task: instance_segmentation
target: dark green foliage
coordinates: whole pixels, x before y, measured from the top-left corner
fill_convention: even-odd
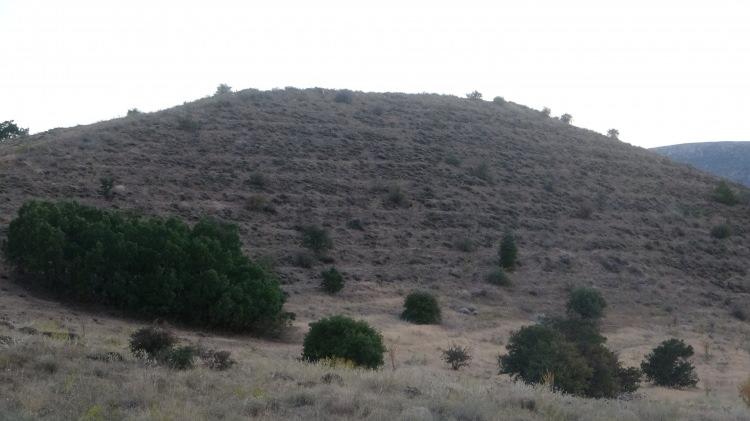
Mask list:
[[[180,370],[192,369],[194,367],[194,363],[197,352],[192,346],[182,346],[181,347],[173,348],[166,352],[163,358],[167,366],[173,369]]]
[[[249,177],[247,183],[259,189],[263,189],[267,187],[268,182],[266,178],[263,174],[256,172],[252,173]]]
[[[560,116],[560,120],[564,123],[569,124],[571,124],[573,119],[571,115],[566,113]]]
[[[736,195],[727,182],[722,180],[719,183],[713,192],[713,196],[714,200],[720,203],[731,206],[737,204],[739,201]]]
[[[218,84],[216,91],[214,95],[217,96],[228,94],[232,92],[232,88],[228,85],[223,83],[219,85]]]
[[[9,225],[5,255],[9,261],[30,274],[49,290],[71,299],[110,305],[143,317],[164,317],[190,324],[211,326],[234,330],[259,330],[280,320],[284,296],[275,277],[265,268],[252,262],[243,254],[236,226],[203,219],[192,228],[175,218],[164,219],[134,216],[115,211],[102,210],[69,202],[58,203],[31,201],[22,206],[17,217]]]
[[[541,325],[525,326],[512,334],[506,347],[508,353],[499,357],[500,374],[509,374],[515,378],[531,384],[540,384],[545,380],[545,376],[551,375],[554,389],[566,393],[583,395],[593,374],[593,370],[589,367],[574,345],[570,343],[559,333],[548,327]]]
[[[170,349],[178,340],[168,331],[164,329],[153,327],[146,327],[138,330],[131,335],[129,345],[131,351],[137,358],[146,358],[157,359]]]
[[[461,165],[461,160],[457,157],[454,155],[450,155],[445,158],[445,162],[449,165],[456,167],[460,167]]]
[[[711,236],[718,239],[725,239],[731,236],[731,227],[727,224],[721,224],[714,226],[711,230]]]
[[[503,286],[503,287],[512,285],[510,279],[502,267],[497,267],[499,268],[494,269],[485,276],[485,281],[493,285],[499,286]]]
[[[114,184],[114,179],[111,177],[101,177],[100,180],[100,187],[98,191],[99,195],[103,197],[108,200],[111,200],[114,196],[114,190],[113,192]]]
[[[458,370],[469,365],[472,358],[469,351],[468,347],[462,347],[458,345],[454,344],[447,349],[442,351],[442,358],[446,363],[450,365],[453,370]]]
[[[142,112],[136,108],[132,108],[127,111],[127,116],[129,117],[136,116],[142,114]]]
[[[488,183],[492,183],[493,181],[492,175],[490,173],[490,169],[488,163],[483,162],[473,168],[470,168],[468,171],[469,174],[484,181]]]
[[[501,96],[497,96],[493,98],[493,103],[500,105],[502,105],[506,103],[505,99]]]
[[[365,229],[364,224],[361,220],[357,219],[351,219],[353,220],[349,220],[346,224],[347,228],[362,231],[366,230]]]
[[[457,250],[468,253],[468,252],[472,252],[476,250],[476,246],[470,237],[459,237],[454,240],[454,246]]]
[[[293,264],[298,267],[309,269],[314,265],[316,261],[316,257],[311,253],[307,251],[299,251],[294,255],[293,260]]]
[[[511,233],[506,233],[503,238],[500,245],[499,254],[500,264],[504,269],[509,270],[513,270],[516,266],[518,250],[516,244],[514,235]]]
[[[549,117],[551,114],[551,109],[547,107],[544,107],[541,112],[544,116]]]
[[[695,386],[698,380],[694,371],[694,367],[688,360],[694,353],[692,346],[686,344],[681,340],[672,338],[663,342],[650,353],[641,364],[641,370],[648,380],[658,385],[663,386],[679,388]]]
[[[342,275],[335,268],[331,267],[331,268],[321,273],[322,280],[321,284],[321,288],[325,291],[330,294],[334,294],[338,292],[343,289],[344,285],[344,280]]]
[[[436,298],[431,293],[417,291],[409,294],[406,298],[404,304],[404,310],[401,315],[401,318],[416,324],[438,324],[441,320],[441,312]]]
[[[579,287],[571,291],[566,307],[569,314],[573,314],[585,319],[600,319],[604,314],[604,310],[606,306],[606,302],[600,292],[595,289],[587,287]]]
[[[639,388],[641,381],[642,374],[641,370],[635,367],[628,367],[626,368],[620,367],[618,371],[618,376],[620,380],[620,390],[621,394],[626,393],[634,393]]]
[[[481,100],[482,98],[482,94],[476,90],[467,94],[466,93],[466,98],[472,100]]]
[[[340,103],[351,104],[353,100],[353,92],[345,89],[346,90],[341,90],[337,92],[334,98],[334,102]]]
[[[302,228],[302,245],[318,255],[326,254],[333,246],[333,242],[328,233],[328,231],[321,227],[313,225],[310,225]]]
[[[548,318],[543,321],[542,324],[551,328],[563,335],[565,339],[573,343],[581,345],[590,346],[602,345],[606,342],[606,338],[600,334],[598,321],[590,319],[574,318]]]
[[[0,122],[0,143],[4,140],[28,135],[28,128],[21,128],[13,122],[13,120],[6,121]]]
[[[613,139],[618,140],[619,138],[619,131],[616,129],[609,129],[607,133],[607,136]]]
[[[382,342],[382,336],[364,321],[357,321],[341,315],[335,315],[310,324],[310,329],[304,339],[302,358],[307,361],[314,362],[324,359],[341,359],[349,361],[358,366],[375,369],[383,365],[383,355],[386,349]]]

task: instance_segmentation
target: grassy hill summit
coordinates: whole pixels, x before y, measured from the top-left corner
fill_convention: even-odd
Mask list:
[[[181,339],[232,350],[238,363],[224,378],[205,368],[178,374],[128,358],[116,363],[98,360],[83,370],[89,352],[124,352],[128,335],[148,317],[95,304],[58,303],[54,294],[24,288],[25,273],[0,262],[0,345],[0,368],[43,367],[7,381],[5,408],[40,419],[51,406],[58,405],[68,417],[144,418],[192,416],[321,419],[381,418],[426,419],[496,419],[498,412],[521,419],[548,419],[573,402],[568,419],[741,419],[746,415],[736,391],[750,372],[750,255],[746,231],[750,218],[747,189],[607,136],[574,126],[568,114],[561,118],[498,98],[494,101],[432,94],[368,93],[341,90],[288,88],[269,91],[221,91],[213,96],[154,113],[128,112],[128,116],[90,125],[59,129],[0,142],[0,239],[21,208],[29,200],[72,200],[94,207],[167,218],[176,216],[194,226],[205,217],[236,225],[239,241],[250,259],[276,276],[295,321],[275,340],[173,323]],[[504,354],[512,331],[565,312],[567,295],[583,287],[596,289],[606,301],[606,313],[598,323],[608,345],[627,366],[638,366],[647,353],[668,337],[678,337],[696,349],[697,387],[675,390],[645,384],[634,403],[588,401],[511,383],[508,376],[498,374],[498,354]],[[308,324],[336,315],[365,320],[381,333],[386,367],[377,372],[350,370],[334,363],[308,364],[298,361]],[[422,324],[412,324],[403,307],[405,297],[418,290],[439,313]],[[441,351],[455,343],[454,352],[472,352],[471,363],[457,374],[441,360]],[[71,401],[44,379],[63,381],[77,371],[88,383],[71,383],[81,392]],[[124,378],[130,403],[107,401],[110,375]],[[177,407],[193,393],[222,399],[197,398],[188,410]],[[75,333],[77,346],[55,340],[58,332]],[[481,390],[492,390],[504,396],[483,401]],[[96,385],[106,391],[104,400],[90,396]],[[690,402],[691,412],[683,412],[679,402]],[[45,350],[26,360],[30,349]]]

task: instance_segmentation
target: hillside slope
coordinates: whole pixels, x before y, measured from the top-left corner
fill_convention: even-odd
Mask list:
[[[685,163],[710,173],[750,186],[750,142],[702,142],[673,145],[654,148],[652,150],[657,153],[679,162]]]
[[[698,367],[700,375],[714,379],[711,387],[736,397],[736,386],[747,365],[749,325],[731,316],[732,310],[747,308],[750,298],[747,270],[750,260],[745,231],[750,218],[746,202],[732,207],[714,202],[710,196],[719,179],[653,153],[547,117],[541,113],[513,103],[499,104],[435,95],[354,93],[351,103],[335,101],[336,91],[287,89],[267,92],[251,90],[200,100],[171,109],[66,129],[57,129],[0,145],[0,232],[24,201],[34,198],[73,199],[98,206],[131,209],[150,214],[178,215],[193,221],[206,214],[239,224],[248,254],[274,264],[290,297],[287,306],[298,318],[288,342],[298,344],[307,322],[337,312],[365,318],[383,331],[389,346],[400,350],[399,359],[422,358],[426,364],[439,365],[437,349],[454,340],[468,342],[476,351],[472,372],[487,378],[496,375],[496,360],[509,331],[542,315],[562,311],[567,289],[578,284],[600,287],[609,305],[604,327],[612,346],[630,364],[637,364],[650,347],[668,335],[687,338],[698,350],[707,339],[719,357]],[[319,272],[331,264],[299,267],[300,227],[312,223],[328,228],[334,241],[333,263],[346,277],[348,284],[340,296],[331,297],[318,291]],[[438,293],[445,313],[443,326],[416,327],[397,320],[404,294],[417,287]],[[512,288],[498,288],[485,283],[484,276],[496,265],[498,241],[507,230],[517,235],[521,265],[511,276]],[[97,193],[100,177],[113,177],[118,185],[115,198],[108,202]],[[726,221],[734,235],[721,241],[710,236],[711,227]],[[6,307],[8,318],[24,319],[23,309]]]

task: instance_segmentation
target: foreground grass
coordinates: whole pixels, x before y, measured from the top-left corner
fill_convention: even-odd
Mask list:
[[[44,419],[49,420],[126,420],[276,419],[323,420],[350,419],[395,420],[653,420],[747,420],[750,416],[745,408],[713,406],[707,403],[680,406],[648,401],[585,400],[551,393],[547,391],[509,383],[501,379],[483,380],[425,367],[408,367],[395,370],[366,371],[307,364],[294,360],[254,355],[251,350],[238,356],[238,364],[226,371],[212,371],[202,367],[186,371],[177,371],[151,365],[127,355],[123,346],[88,345],[86,339],[72,341],[62,338],[24,335],[13,330],[0,341],[0,420]],[[124,354],[124,361],[102,361],[89,358],[95,353],[115,350]]]

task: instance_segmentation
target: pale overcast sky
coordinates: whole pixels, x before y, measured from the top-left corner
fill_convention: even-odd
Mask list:
[[[575,125],[602,132],[617,127],[624,141],[645,147],[693,141],[750,140],[750,2],[738,0],[680,1],[527,0],[499,1],[202,1],[0,0],[0,39],[3,57],[0,67],[0,121],[12,119],[35,132],[123,116],[129,107],[152,112],[211,94],[222,81],[237,89],[251,88],[266,89],[285,86],[343,88],[366,91],[430,92],[461,95],[476,89],[489,99],[497,95],[535,108],[550,107],[554,115],[572,113]]]

